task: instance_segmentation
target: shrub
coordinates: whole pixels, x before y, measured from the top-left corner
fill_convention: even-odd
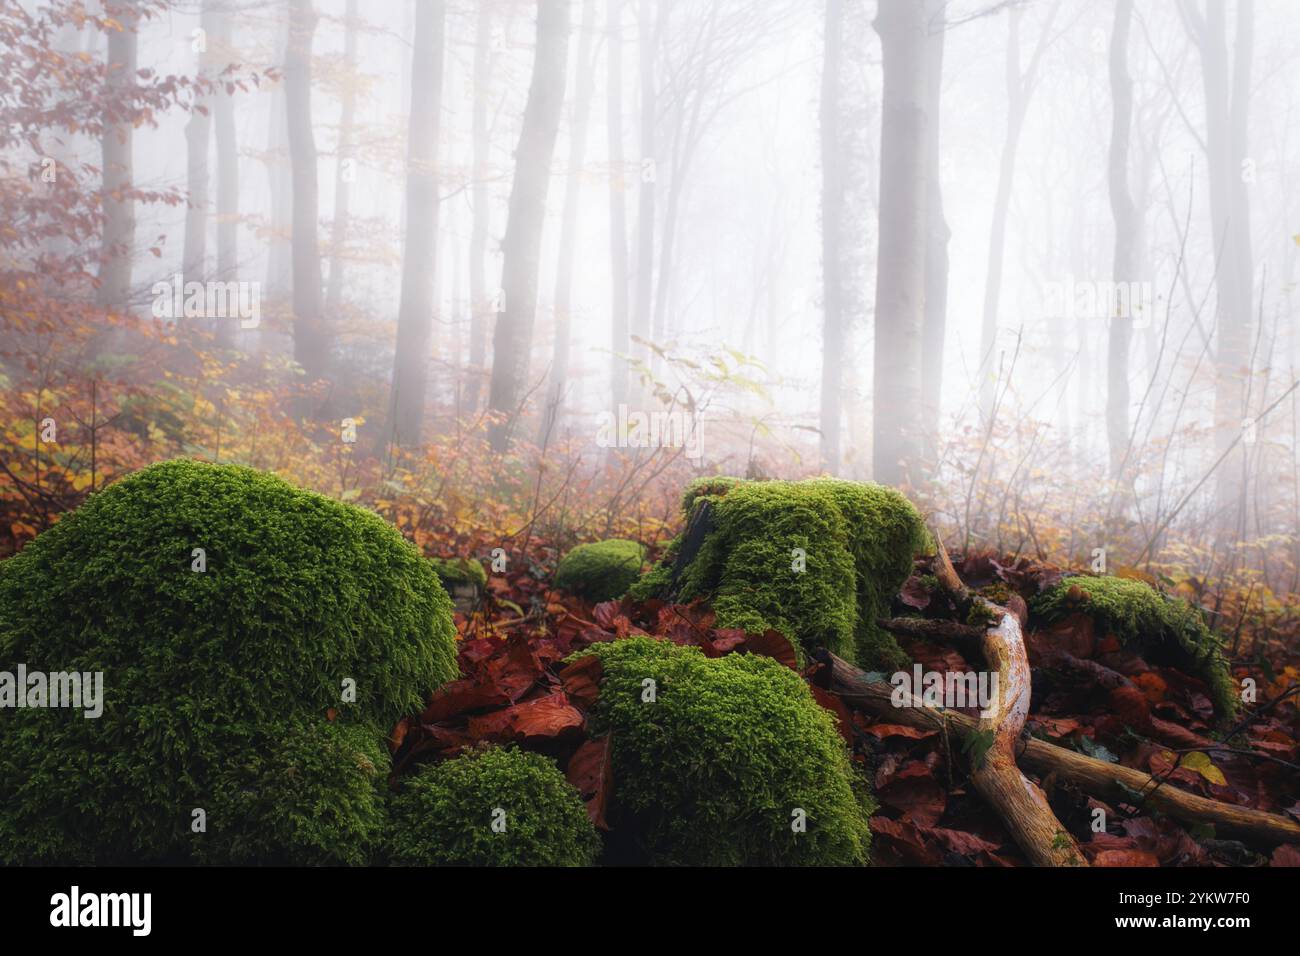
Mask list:
[[[644,548],[638,542],[622,539],[612,539],[599,542],[579,545],[567,553],[560,561],[554,579],[554,585],[596,602],[620,598],[639,577],[645,554]]]
[[[928,539],[920,514],[901,494],[884,486],[832,479],[752,482],[734,478],[705,478],[690,485],[683,496],[683,515],[687,524],[706,501],[711,509],[700,547],[673,580],[674,567],[685,543],[686,532],[670,543],[660,563],[630,590],[635,597],[710,598],[720,626],[760,632],[772,627],[805,647],[822,646],[866,666],[891,669],[907,665],[907,659],[892,636],[875,625],[878,618],[888,615],[890,601],[911,572],[913,555],[927,547]]]
[[[801,676],[770,658],[736,653],[711,660],[697,649],[648,638],[633,638],[594,645],[582,654],[597,654],[603,665],[602,689],[592,714],[594,733],[612,732],[614,835],[632,834],[637,854],[651,863],[693,865],[859,865],[868,862],[871,801],[829,711],[818,705]],[[796,833],[792,825],[800,809],[806,817],[806,832]],[[653,681],[654,700],[646,700],[648,679]]]
[[[392,799],[387,857],[393,864],[423,866],[587,866],[595,862],[601,843],[579,795],[549,758],[513,748],[489,747],[471,751],[444,762],[425,765],[404,782],[402,791]]]
[[[1106,576],[1097,577],[1080,575],[1065,578],[1031,601],[1031,611],[1047,623],[1053,623],[1075,612],[1081,612],[1090,617],[1099,629],[1113,635],[1124,645],[1141,653],[1153,663],[1170,665],[1197,674],[1208,684],[1217,713],[1222,717],[1230,718],[1237,710],[1238,694],[1228,665],[1222,655],[1222,642],[1207,626],[1199,610],[1179,599],[1156,590],[1141,580]]]
[[[104,673],[104,707],[99,720],[70,709],[14,710],[0,718],[0,861],[139,862],[182,859],[190,852],[190,810],[222,787],[222,768],[240,765],[250,739],[265,739],[284,724],[322,719],[334,707],[340,723],[365,728],[378,740],[401,715],[419,707],[433,689],[457,674],[450,601],[419,551],[375,514],[291,486],[274,476],[241,467],[176,460],[148,467],[99,492],[0,566],[0,667]],[[248,841],[273,841],[281,822],[247,818]],[[341,700],[346,679],[355,681],[356,703]]]

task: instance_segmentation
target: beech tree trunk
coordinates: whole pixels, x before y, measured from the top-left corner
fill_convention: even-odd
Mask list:
[[[291,0],[289,41],[286,50],[284,75],[288,136],[293,188],[292,251],[294,357],[305,370],[309,380],[323,377],[328,363],[329,345],[322,305],[322,273],[317,231],[318,217],[318,171],[311,110],[312,40],[318,18],[310,0]]]
[[[880,483],[895,485],[905,482],[921,458],[923,429],[921,375],[921,343],[924,303],[927,204],[925,186],[926,94],[926,21],[924,5],[910,0],[881,0],[875,24],[882,43],[883,73],[880,201],[875,316],[873,477]]]
[[[538,434],[540,445],[562,419],[564,395],[569,373],[573,271],[582,175],[585,159],[588,121],[592,96],[595,63],[592,53],[595,25],[595,0],[584,0],[576,65],[577,80],[570,133],[570,148],[558,254],[554,301],[555,335],[549,385]]]
[[[622,0],[607,0],[607,111],[608,155],[610,168],[609,189],[609,213],[611,276],[611,349],[613,353],[611,366],[612,406],[615,411],[627,400],[628,380],[628,362],[623,356],[629,354],[629,322],[628,259],[626,213],[626,173],[623,150],[622,89],[622,39],[621,30]]]
[[[409,115],[405,231],[402,280],[389,417],[384,440],[410,448],[420,444],[430,355],[430,342],[435,303],[435,275],[437,268],[437,237],[439,214],[437,151],[440,121],[444,47],[445,7],[443,0],[427,0],[416,5],[414,54],[411,61],[411,109]]]
[[[564,97],[569,27],[569,3],[538,0],[536,52],[518,146],[503,249],[502,290],[505,302],[496,324],[489,407],[501,417],[491,429],[491,444],[496,451],[506,450],[526,390],[536,308],[542,233],[551,166]]]
[[[213,115],[216,137],[217,184],[217,275],[223,282],[235,279],[238,268],[238,229],[239,201],[238,156],[234,115],[234,94],[221,90],[213,100]],[[221,68],[232,59],[232,13],[220,10],[214,16],[208,39],[220,56],[217,65]],[[215,317],[217,345],[224,348],[233,347],[239,324],[234,318],[228,317]]]
[[[182,260],[182,271],[185,281],[203,281],[206,277],[206,245],[209,197],[209,157],[214,96],[204,94],[196,99],[185,129],[187,156],[187,203]],[[200,52],[198,60],[200,77],[207,79],[211,77],[213,18],[210,0],[205,0],[200,19],[200,26],[206,33],[206,49]]]
[[[130,195],[133,189],[133,123],[116,121],[107,114],[101,140],[102,198],[104,222],[98,293],[100,307],[119,312],[127,307],[130,294],[135,233],[134,201]],[[120,4],[117,17],[122,29],[109,31],[106,57],[107,83],[117,94],[115,100],[119,102],[124,95],[121,91],[135,85],[137,65],[137,31],[140,15],[135,0],[126,0]]]
[[[345,38],[344,59],[350,74],[345,77],[342,93],[334,197],[334,209],[330,245],[329,274],[325,304],[326,313],[336,321],[341,304],[345,272],[344,248],[350,223],[350,210],[351,180],[355,174],[355,145],[356,77],[351,73],[357,69],[357,22],[359,17],[358,0],[347,0],[345,11]]]
[[[820,112],[822,181],[821,226],[823,298],[823,324],[820,429],[822,469],[834,475],[840,468],[844,334],[842,256],[841,242],[844,216],[845,194],[841,169],[840,119],[841,115],[841,57],[844,23],[843,0],[826,0]]]
[[[1254,0],[1239,0],[1236,6],[1236,32],[1231,66],[1227,46],[1226,4],[1217,0],[1207,0],[1203,15],[1192,0],[1179,0],[1184,21],[1200,55],[1206,107],[1206,145],[1210,186],[1212,243],[1216,253],[1216,319],[1215,456],[1227,455],[1216,476],[1216,499],[1226,527],[1238,529],[1244,520],[1244,447],[1229,448],[1240,437],[1246,415],[1244,370],[1250,365],[1250,329],[1253,319],[1253,268],[1250,235],[1250,209],[1243,165],[1246,157],[1254,20]]]
[[[1115,231],[1112,277],[1117,286],[1137,279],[1135,264],[1136,211],[1129,192],[1127,176],[1132,109],[1132,83],[1127,66],[1127,51],[1133,8],[1133,0],[1117,0],[1109,54],[1109,73],[1112,107],[1112,123],[1108,162],[1108,190]],[[1118,480],[1122,477],[1129,440],[1129,356],[1132,327],[1132,316],[1115,314],[1109,317],[1108,364],[1108,391],[1106,416],[1111,478]]]
[[[633,329],[635,335],[645,339],[650,337],[655,242],[656,182],[657,178],[655,128],[656,113],[655,64],[657,32],[655,28],[655,5],[649,0],[639,0],[637,17],[640,100],[640,123],[638,176],[639,180],[637,234],[637,256]]]
[[[473,184],[471,191],[472,215],[469,256],[471,313],[470,342],[470,381],[466,401],[467,409],[478,409],[486,365],[486,347],[493,310],[492,296],[488,295],[485,264],[490,218],[490,201],[487,181],[490,142],[487,119],[488,96],[491,76],[491,4],[482,1],[478,6],[473,65],[472,143]]]
[[[948,244],[951,233],[945,218],[939,169],[942,83],[946,26],[944,15],[947,0],[926,0],[926,111],[928,124],[925,139],[925,154],[927,214],[925,293],[922,340],[922,397],[926,430],[924,436],[927,463],[936,460],[942,391],[949,267]]]

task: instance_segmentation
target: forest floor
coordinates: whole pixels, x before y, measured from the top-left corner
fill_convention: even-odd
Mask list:
[[[482,598],[456,612],[462,679],[438,690],[422,713],[402,719],[391,734],[395,776],[425,758],[481,741],[516,743],[554,756],[583,795],[596,826],[608,829],[612,771],[609,738],[589,738],[585,714],[597,698],[596,673],[562,663],[568,655],[593,643],[644,634],[698,647],[707,655],[760,652],[799,669],[792,645],[773,630],[762,636],[718,628],[708,605],[625,600],[593,604],[549,586],[549,548],[539,546],[533,554],[512,554],[507,573],[492,574]],[[1217,725],[1207,686],[1186,672],[1147,663],[1077,617],[1048,628],[1028,628],[1026,640],[1034,683],[1026,734],[1089,756],[1151,774],[1157,786],[1175,787],[1226,804],[1266,811],[1300,823],[1300,655],[1293,642],[1273,643],[1233,675],[1259,680],[1259,695],[1229,727]],[[822,664],[811,662],[802,670],[819,702],[833,712],[879,803],[872,824],[876,865],[1019,866],[1028,863],[995,812],[970,786],[969,761],[945,734],[883,719],[851,706],[818,679]],[[1148,805],[1149,794],[1132,792],[1129,802],[1106,803],[1049,775],[1044,779],[1025,772],[1046,792],[1052,809],[1093,866],[1300,866],[1300,845],[1241,842],[1204,825],[1185,825]],[[1060,579],[1062,568],[974,552],[954,562],[964,582],[973,588],[991,586],[1027,595]],[[979,652],[938,640],[898,640],[924,671],[963,673],[982,666]],[[916,571],[895,600],[896,614],[915,610],[929,559],[918,559]],[[1065,681],[1046,662],[1063,649],[1075,663]]]

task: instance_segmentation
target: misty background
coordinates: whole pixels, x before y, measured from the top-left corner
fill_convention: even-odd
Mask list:
[[[58,364],[70,408],[94,392],[95,415],[144,415],[132,433],[163,448],[283,468],[263,415],[294,422],[303,437],[280,445],[285,454],[329,447],[352,422],[348,467],[322,466],[316,481],[345,494],[372,458],[387,478],[399,458],[482,441],[482,455],[520,455],[519,488],[589,472],[620,508],[672,478],[719,471],[778,478],[824,473],[903,486],[963,543],[1095,563],[1100,549],[1134,565],[1240,577],[1278,593],[1295,590],[1299,548],[1295,278],[1300,232],[1297,196],[1300,8],[1286,0],[1118,2],[957,0],[333,0],[67,3],[14,0],[0,48],[15,69],[34,55],[19,42],[44,17],[54,58],[1,100],[9,121],[2,154],[5,188],[24,200],[80,188],[93,212],[84,229],[34,227],[51,209],[28,212],[5,244],[6,283],[49,274],[50,256],[75,263],[56,293],[154,326],[154,337],[193,328],[188,358],[143,364],[131,330],[91,334]],[[61,327],[19,323],[7,309],[4,382],[34,435],[56,401],[32,395]],[[259,303],[256,329],[222,315],[160,320],[157,285],[183,281],[236,282]],[[679,447],[609,448],[601,428],[623,410],[683,415],[701,429],[698,459]],[[167,399],[170,375],[200,376],[183,408],[208,423],[190,430],[182,413],[138,410]],[[63,122],[57,103],[101,100],[100,125]],[[135,83],[153,88],[158,101],[115,109]],[[12,461],[38,444],[11,426]],[[133,406],[105,383],[114,375],[131,385]],[[41,159],[53,156],[62,179],[43,181]],[[157,92],[164,77],[195,81]]]

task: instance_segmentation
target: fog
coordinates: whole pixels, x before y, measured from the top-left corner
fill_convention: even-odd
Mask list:
[[[182,86],[134,121],[128,155],[131,213],[128,295],[108,308],[159,318],[157,282],[233,280],[257,297],[260,319],[216,332],[217,354],[243,390],[316,382],[315,400],[265,399],[300,422],[360,421],[365,447],[421,447],[489,411],[492,449],[562,446],[598,465],[601,426],[620,410],[688,414],[703,430],[692,469],[787,477],[823,472],[905,486],[965,539],[1082,558],[1112,546],[1132,560],[1194,561],[1177,548],[1197,546],[1229,569],[1296,552],[1295,268],[1300,249],[1296,58],[1300,7],[1284,1],[1093,3],[1076,0],[868,2],[864,0],[484,0],[82,3],[24,1],[20,9],[55,23],[57,50],[86,64],[113,63],[114,23],[135,36],[142,85],[167,77],[218,78],[218,90]],[[109,214],[117,199],[99,179],[114,126],[76,130],[19,118],[20,97],[10,97],[11,124],[34,123],[5,141],[5,175],[12,180],[49,153]],[[88,256],[99,301],[112,237],[91,231],[75,240]],[[8,387],[22,388],[20,329],[10,328]],[[7,250],[11,268],[39,271],[30,244]],[[80,95],[48,76],[47,103]],[[1258,555],[1225,558],[1227,542],[1253,542]],[[128,349],[98,340],[87,362]]]

